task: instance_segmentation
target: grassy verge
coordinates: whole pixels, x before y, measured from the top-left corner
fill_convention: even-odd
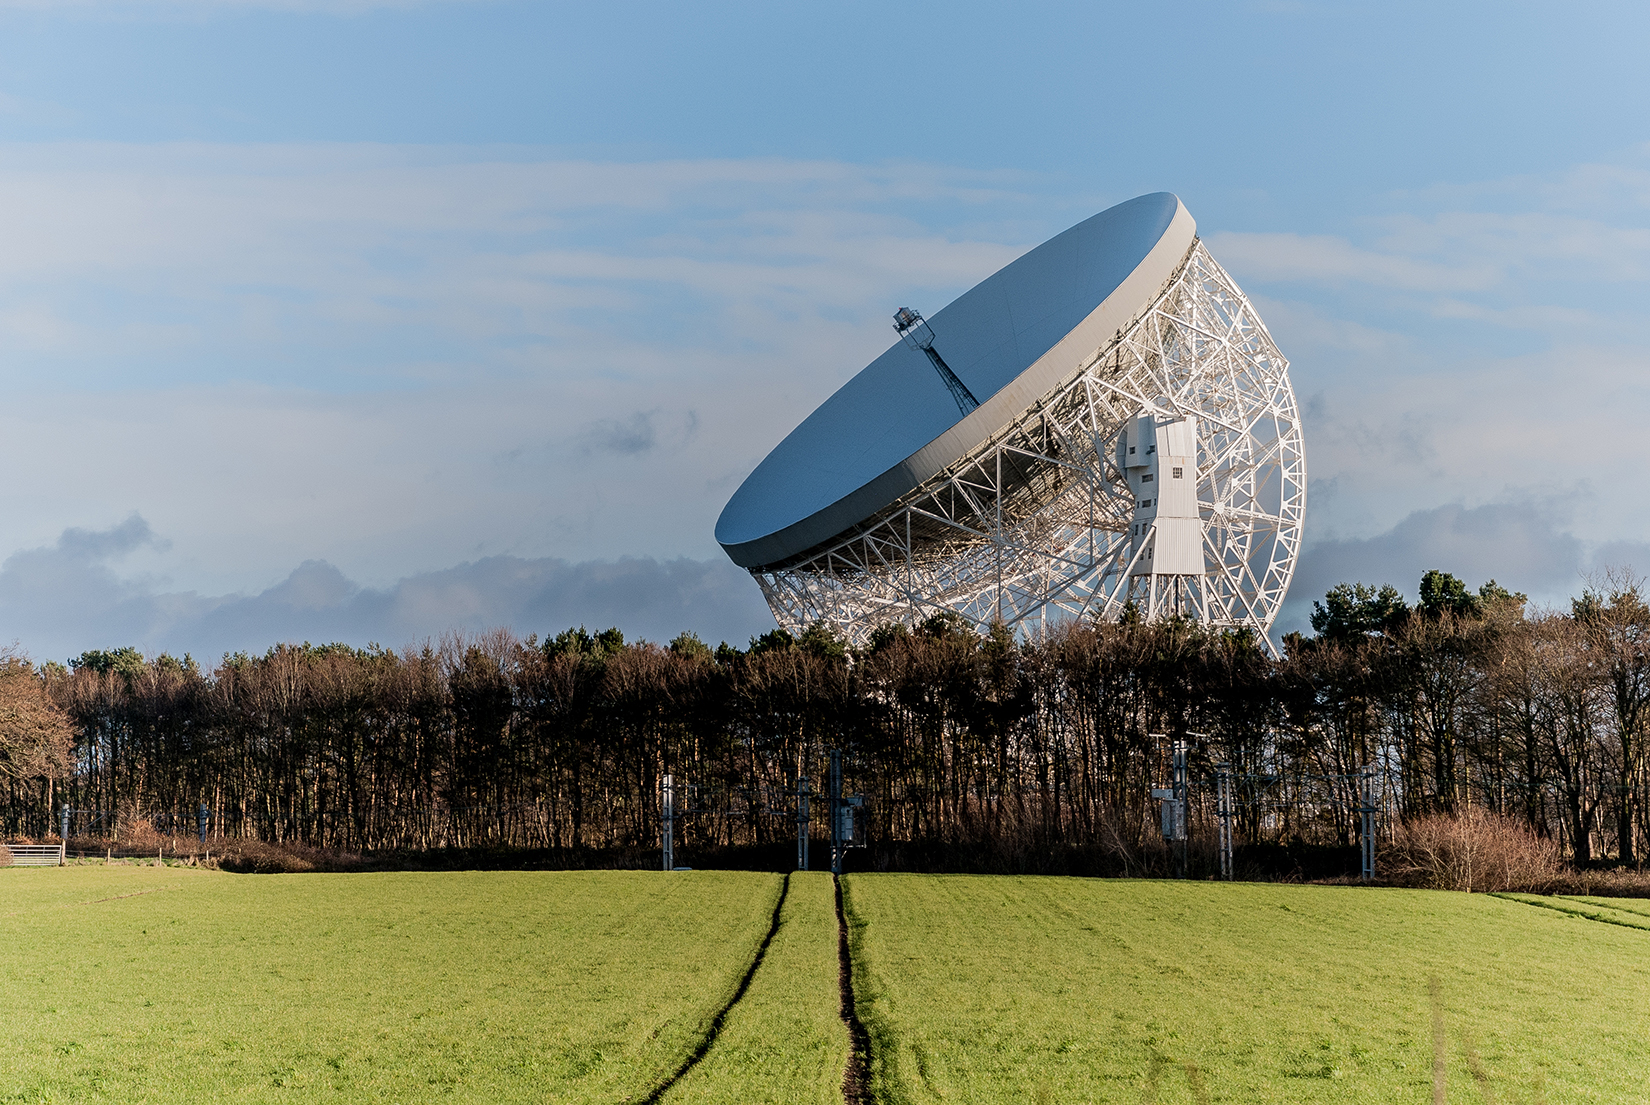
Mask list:
[[[1053,879],[855,875],[847,880],[860,1007],[878,1051],[872,1075],[885,1102],[1425,1102],[1441,1084],[1449,1102],[1650,1102],[1650,933],[1495,897],[1438,892],[1295,886]]]
[[[614,1102],[642,1094],[689,1053],[734,987],[767,930],[780,879],[774,875],[700,872],[430,873],[250,877],[173,866],[0,870],[0,1015],[8,1040],[0,1055],[0,1101],[65,1102],[339,1101]]]
[[[663,1099],[665,1105],[737,1102],[747,1105],[840,1105],[842,1080],[849,1049],[848,1033],[839,1016],[837,939],[832,882],[828,872],[794,872],[780,926],[745,996],[731,1011],[713,1048]]]

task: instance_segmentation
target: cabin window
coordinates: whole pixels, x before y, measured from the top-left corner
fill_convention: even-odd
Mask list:
[[[1178,479],[1183,478],[1183,468],[1178,466],[1173,468],[1172,474],[1173,478]]]
[[[1136,447],[1130,446],[1128,449],[1128,453],[1133,456],[1136,452]]]
[[[1152,482],[1154,477],[1151,473],[1147,473],[1142,476],[1142,482]]]

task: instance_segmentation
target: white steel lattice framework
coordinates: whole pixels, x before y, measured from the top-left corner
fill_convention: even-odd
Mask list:
[[[752,570],[780,626],[796,632],[821,621],[859,644],[885,622],[913,623],[952,610],[981,630],[998,621],[1012,628],[1030,628],[1085,614],[1116,618],[1129,603],[1146,619],[1183,615],[1213,627],[1250,627],[1264,638],[1287,592],[1299,551],[1306,496],[1306,471],[1299,414],[1284,359],[1248,299],[1198,240],[1155,299],[1108,344],[1084,359],[1064,382],[964,457],[920,487],[843,533],[778,565]],[[1163,423],[1197,419],[1197,500],[1203,535],[1203,574],[1156,574],[1140,560],[1148,544],[1130,538],[1140,503],[1113,451],[1123,426],[1143,413]]]

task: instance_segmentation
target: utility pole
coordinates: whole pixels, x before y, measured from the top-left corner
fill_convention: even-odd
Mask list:
[[[66,846],[69,833],[71,814],[71,805],[66,802],[61,808],[60,855],[60,866],[66,862]]]
[[[1185,738],[1175,738],[1171,745],[1172,753],[1170,787],[1152,789],[1152,797],[1160,801],[1161,830],[1164,840],[1175,849],[1176,877],[1184,877],[1184,842],[1186,834]],[[1164,739],[1161,735],[1154,734],[1152,737],[1155,743]]]
[[[662,855],[663,871],[670,872],[674,869],[673,844],[674,796],[673,775],[664,774],[661,781],[662,811],[661,821],[662,833]]]
[[[1217,811],[1219,823],[1219,845],[1220,875],[1223,880],[1229,881],[1233,880],[1233,840],[1232,829],[1233,807],[1233,784],[1229,763],[1217,763]]]
[[[1173,788],[1177,819],[1176,848],[1176,878],[1186,878],[1188,828],[1187,823],[1189,783],[1187,769],[1188,740],[1182,737],[1174,740],[1172,748],[1173,754]]]
[[[1376,774],[1374,766],[1366,764],[1360,771],[1361,857],[1361,877],[1364,882],[1371,882],[1375,876],[1375,794]]]
[[[842,871],[842,860],[844,849],[841,812],[843,808],[842,796],[841,757],[840,749],[832,749],[829,753],[830,766],[828,799],[831,836],[831,868],[833,875],[840,875]]]
[[[798,780],[797,795],[797,865],[800,871],[809,871],[810,815],[810,781],[807,775],[801,775]]]

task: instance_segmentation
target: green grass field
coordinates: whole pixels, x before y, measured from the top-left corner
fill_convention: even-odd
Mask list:
[[[479,873],[241,876],[178,867],[72,867],[0,870],[0,1101],[223,1102],[335,1101],[614,1102],[638,1097],[677,1066],[728,999],[769,926],[781,879],[773,875],[730,873]]]
[[[885,1102],[1430,1102],[1440,1075],[1449,1102],[1650,1102],[1650,930],[1650,910],[1643,901],[1520,899],[1452,893],[1299,886],[1018,878],[857,875],[845,880],[861,1012],[877,1046],[872,1080]]]
[[[664,1105],[718,1105],[722,1103],[771,1103],[775,1105],[825,1105],[842,1103],[842,1081],[850,1046],[847,1029],[840,1017],[838,939],[832,879],[828,872],[793,873],[781,924],[746,995],[734,1008],[715,1043],[703,1059],[663,1099]]]
[[[1650,1102],[1650,902],[1297,886],[958,876],[851,875],[845,880],[860,1013],[873,1037],[873,1089],[884,1103],[1433,1102],[1440,1082],[1450,1103]],[[0,871],[0,1102],[637,1102],[659,1087],[697,1050],[768,936],[784,880],[775,875],[703,872],[461,873],[238,876],[183,867],[89,867]],[[793,874],[761,963],[704,1056],[662,1094],[661,1105],[838,1103],[850,1040],[840,1019],[835,916],[829,875]]]

